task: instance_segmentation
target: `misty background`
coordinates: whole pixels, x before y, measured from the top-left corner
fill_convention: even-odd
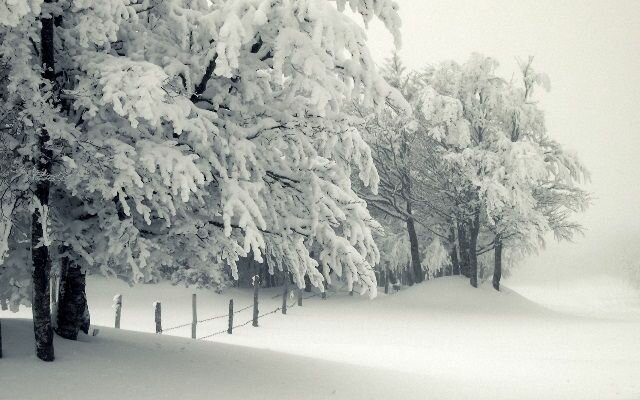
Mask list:
[[[507,79],[519,79],[517,59],[535,56],[534,69],[549,74],[552,90],[547,93],[540,89],[533,95],[546,114],[548,132],[568,149],[577,153],[591,173],[591,181],[584,186],[593,195],[593,203],[587,211],[576,218],[586,227],[585,237],[577,237],[574,243],[556,243],[550,236],[545,250],[530,257],[507,278],[506,284],[519,286],[534,283],[552,288],[575,279],[600,278],[604,275],[624,278],[624,267],[640,254],[636,241],[640,236],[640,111],[640,1],[538,1],[516,2],[509,0],[403,0],[399,2],[402,21],[402,46],[399,53],[407,68],[418,69],[450,59],[463,63],[475,51],[500,61],[500,74]],[[378,21],[368,28],[369,46],[381,65],[394,49],[392,38]]]

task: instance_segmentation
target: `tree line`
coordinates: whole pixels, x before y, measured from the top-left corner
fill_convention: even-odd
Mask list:
[[[479,256],[495,253],[494,284],[498,289],[503,261],[538,249],[548,231],[566,240],[581,229],[569,218],[587,205],[589,196],[578,185],[587,175],[583,165],[546,134],[543,115],[531,96],[547,78],[533,71],[531,62],[523,63],[520,85],[495,76],[496,61],[476,55],[466,64],[447,63],[418,72],[406,72],[397,57],[381,72],[373,62],[364,33],[353,18],[380,19],[400,44],[398,5],[390,0],[339,0],[335,2],[248,0],[118,0],[112,1],[28,0],[0,5],[0,304],[3,309],[32,306],[37,357],[48,362],[54,359],[53,332],[70,340],[89,328],[90,316],[86,298],[86,273],[99,273],[135,283],[167,279],[180,283],[222,287],[239,278],[239,269],[249,259],[301,287],[324,289],[338,275],[351,291],[355,284],[375,297],[377,289],[375,265],[388,265],[397,270],[409,265],[415,283],[448,271],[466,275],[477,286]],[[53,321],[49,302],[51,272],[60,278],[58,308]]]
[[[358,188],[359,193],[367,202],[373,214],[385,226],[386,236],[380,238],[383,268],[399,271],[410,268],[413,283],[445,274],[465,275],[476,288],[479,274],[485,276],[491,273],[494,289],[499,290],[505,260],[509,266],[542,247],[550,233],[558,240],[570,240],[584,229],[573,218],[576,212],[585,211],[591,197],[581,186],[590,176],[576,155],[566,150],[547,133],[543,112],[534,98],[534,93],[541,88],[550,90],[549,77],[534,70],[532,57],[518,63],[520,76],[507,80],[497,75],[498,61],[476,53],[463,63],[448,61],[416,71],[408,71],[396,52],[386,63],[383,73],[388,82],[399,90],[411,105],[412,112],[407,113],[390,106],[376,114],[356,104],[353,112],[360,120],[361,129],[370,148],[380,179],[379,190],[375,194],[363,187]]]

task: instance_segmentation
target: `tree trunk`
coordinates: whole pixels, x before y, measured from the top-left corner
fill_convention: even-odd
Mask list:
[[[283,285],[283,293],[282,297],[283,297],[281,310],[282,314],[287,314],[287,307],[288,287],[288,283],[285,275],[285,277]]]
[[[409,237],[410,244],[411,264],[413,272],[414,278],[414,283],[421,283],[424,279],[424,275],[422,269],[420,261],[419,246],[414,220],[410,218],[406,220],[407,225],[407,229]]]
[[[304,291],[307,292],[311,292],[312,290],[312,285],[310,279],[308,275],[305,275],[304,279],[305,283],[305,286]]]
[[[477,241],[479,233],[480,225],[480,210],[475,210],[474,214],[474,218],[471,224],[470,231],[469,243],[470,275],[470,284],[474,287],[478,287],[478,273],[477,250]]]
[[[59,290],[57,321],[57,326],[55,331],[60,337],[76,341],[79,331],[83,331],[87,335],[89,331],[90,317],[85,290],[86,286],[85,274],[82,269],[66,256],[61,258],[61,268]]]
[[[467,235],[466,228],[467,224],[463,222],[459,222],[457,227],[458,233],[458,247],[460,256],[459,263],[459,267],[460,273],[466,277],[470,277],[470,260],[469,243],[467,239]]]
[[[495,290],[500,291],[500,283],[502,272],[502,242],[498,234],[495,239],[494,256],[494,270],[492,283]]]
[[[51,267],[51,263],[48,246],[43,243],[44,239],[44,232],[43,219],[39,207],[36,207],[32,215],[32,229],[31,248],[33,267],[33,295],[32,306],[36,351],[37,357],[44,361],[54,361],[53,336],[51,321],[49,277]],[[48,202],[49,190],[49,183],[44,181],[36,184],[36,197],[41,204],[46,205]],[[43,141],[44,132],[41,136],[40,141]]]
[[[460,267],[458,255],[458,251],[456,243],[456,238],[455,229],[452,227],[449,234],[450,249],[449,253],[451,261],[451,276],[460,274]]]
[[[36,168],[42,176],[36,184],[35,191],[35,196],[37,203],[32,214],[31,239],[31,252],[33,267],[33,295],[32,306],[36,352],[37,357],[44,361],[54,361],[53,334],[51,321],[49,277],[51,268],[51,262],[48,245],[45,241],[45,229],[44,220],[47,216],[42,214],[43,210],[48,209],[50,185],[49,178],[52,168],[52,151],[47,147],[50,137],[48,131],[42,127],[38,140],[38,154],[36,154]],[[53,18],[41,18],[41,61],[43,68],[43,77],[51,82],[52,87],[55,87],[54,55],[54,23]],[[46,0],[47,4],[54,0]]]
[[[451,271],[451,275],[459,275],[460,273],[460,264],[458,258],[458,254],[457,247],[455,244],[451,247],[450,254],[452,264]]]

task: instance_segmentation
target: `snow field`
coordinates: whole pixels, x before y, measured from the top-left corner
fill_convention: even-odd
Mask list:
[[[488,399],[640,399],[640,319],[608,319],[574,316],[548,310],[506,288],[499,294],[486,285],[476,290],[459,278],[442,278],[370,301],[367,297],[340,292],[325,301],[317,297],[305,300],[303,308],[293,307],[286,316],[277,313],[261,318],[259,329],[249,326],[204,341],[128,332],[124,330],[154,332],[152,302],[162,301],[164,327],[191,321],[191,290],[163,284],[130,288],[120,282],[91,277],[88,286],[93,324],[113,326],[112,298],[115,292],[123,294],[122,331],[102,328],[100,335],[75,343],[56,340],[58,361],[54,374],[32,356],[30,324],[12,322],[3,330],[8,337],[4,350],[16,373],[1,377],[3,387],[16,392],[29,386],[24,370],[37,375],[49,386],[62,390],[68,385],[55,382],[80,370],[84,379],[72,379],[72,399],[82,397],[82,387],[97,393],[92,384],[102,388],[97,398],[156,398],[179,399],[204,398],[241,399],[251,398],[318,399],[331,398],[358,399],[383,398]],[[251,290],[232,289],[222,294],[197,290],[199,319],[226,312],[230,296],[238,307],[251,303]],[[272,298],[281,288],[261,290],[260,313],[279,307],[281,298]],[[226,327],[226,317],[198,326],[198,337]],[[238,322],[251,319],[250,309],[235,317]],[[188,338],[190,326],[170,333]],[[14,329],[19,329],[20,343],[16,344]],[[178,390],[188,390],[188,396],[179,396]],[[28,317],[28,309],[18,315]]]

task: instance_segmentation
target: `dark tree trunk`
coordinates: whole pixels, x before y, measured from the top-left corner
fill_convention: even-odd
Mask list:
[[[388,265],[385,265],[384,276],[384,290],[385,294],[389,294],[390,278],[390,274],[389,270]]]
[[[458,258],[457,246],[455,244],[451,247],[450,254],[452,265],[451,275],[459,275],[460,273],[460,264]]]
[[[37,357],[44,361],[54,361],[53,334],[51,320],[49,278],[51,263],[49,256],[48,248],[40,243],[43,236],[41,217],[37,210],[33,213],[32,220],[32,249],[33,271],[33,296],[32,307],[35,339],[36,351]]]
[[[283,285],[282,306],[281,308],[282,314],[287,314],[287,307],[288,289],[288,282],[285,275],[285,277]]]
[[[470,284],[474,287],[478,287],[478,273],[477,250],[477,241],[479,233],[480,225],[480,211],[476,210],[474,213],[474,218],[471,224],[470,229],[469,245],[470,273]]]
[[[37,357],[44,361],[54,361],[53,334],[51,321],[50,298],[50,289],[49,285],[50,279],[51,262],[48,245],[44,243],[45,233],[43,224],[45,216],[41,215],[41,209],[48,207],[50,186],[49,178],[52,168],[52,151],[47,147],[50,137],[48,131],[42,127],[38,140],[38,153],[36,157],[36,168],[42,175],[35,188],[35,196],[41,207],[35,207],[32,215],[31,238],[31,251],[33,267],[33,295],[32,306],[36,352]],[[41,18],[41,61],[43,68],[43,77],[50,82],[55,89],[54,52],[54,23],[53,18]],[[54,0],[46,0],[46,3],[52,3]]]
[[[467,239],[467,234],[466,230],[467,224],[463,222],[459,222],[457,227],[458,231],[458,245],[460,257],[459,264],[460,273],[466,277],[470,277],[470,262],[469,243]]]
[[[56,333],[61,337],[72,340],[76,340],[80,330],[88,335],[90,322],[90,318],[86,295],[86,279],[82,269],[66,256],[61,258],[61,272],[59,290],[59,294]]]
[[[304,291],[307,292],[311,292],[312,290],[312,285],[310,279],[308,275],[305,275],[304,279],[305,283],[305,286]]]
[[[460,275],[460,266],[458,257],[458,253],[457,246],[455,240],[455,229],[451,227],[449,235],[449,241],[451,245],[449,254],[451,259],[451,275]]]
[[[406,221],[410,244],[411,264],[412,269],[415,283],[419,283],[424,280],[424,276],[421,265],[420,260],[418,237],[416,232],[414,220],[410,218]]]
[[[500,290],[500,283],[502,272],[502,242],[498,234],[495,239],[494,256],[494,270],[492,283],[495,290]]]

